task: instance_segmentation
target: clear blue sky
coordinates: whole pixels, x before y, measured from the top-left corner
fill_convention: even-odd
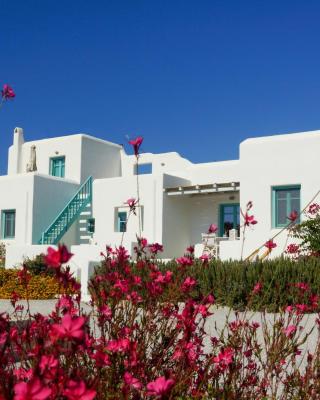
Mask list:
[[[0,0],[0,84],[9,83],[15,90],[18,97],[0,110],[0,174],[6,173],[7,149],[12,141],[12,131],[15,126],[23,126],[27,140],[84,132],[118,143],[126,143],[126,136],[144,135],[143,151],[160,152],[175,151],[195,162],[238,158],[238,142],[248,137],[315,129],[320,127],[320,2],[316,0],[254,0],[248,1],[218,0],[121,0],[90,1],[76,0]]]

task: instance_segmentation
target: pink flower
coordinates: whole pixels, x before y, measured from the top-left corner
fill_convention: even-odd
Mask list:
[[[267,241],[264,246],[270,251],[274,248],[277,247],[276,243],[271,239]]]
[[[199,258],[200,259],[204,262],[202,263],[208,263],[210,259],[211,258],[209,254],[205,253],[206,254],[202,254]]]
[[[296,309],[298,314],[301,314],[302,312],[302,314],[308,311],[308,306],[305,304],[296,304]]]
[[[149,395],[161,397],[169,393],[170,391],[174,385],[175,381],[172,379],[167,379],[163,376],[162,376],[151,382],[147,384],[148,394]]]
[[[303,282],[299,282],[294,285],[302,291],[306,291],[310,290],[310,286],[307,284]]]
[[[290,216],[287,216],[287,220],[288,218],[291,222],[292,223],[296,221],[298,217],[298,212],[295,210],[293,211],[288,215]]]
[[[194,278],[190,277],[187,277],[183,283],[181,287],[181,289],[183,292],[187,292],[193,289],[197,282]]]
[[[253,293],[253,294],[257,294],[261,292],[263,286],[261,282],[259,282],[254,286]]]
[[[94,399],[96,395],[96,391],[92,389],[87,389],[86,384],[82,381],[78,382],[80,381],[69,380],[69,381],[66,388],[63,393],[67,398],[69,400],[92,400]]]
[[[136,210],[137,200],[134,198],[130,198],[124,203],[127,204],[129,207],[131,212],[133,212],[136,216]]]
[[[8,84],[4,84],[1,93],[2,97],[4,100],[13,99],[15,96],[15,94],[13,90]]]
[[[98,308],[99,313],[103,316],[103,318],[107,320],[111,320],[112,316],[112,312],[111,308],[107,305],[102,305],[102,306]]]
[[[22,382],[15,384],[14,389],[15,397],[14,395],[14,400],[44,400],[49,398],[52,392],[50,388],[43,386],[43,385],[38,377],[34,377],[31,381],[27,382]]]
[[[213,224],[211,224],[208,229],[207,233],[210,234],[216,233],[218,230],[218,229],[217,225]]]
[[[59,245],[58,250],[53,249],[55,248],[49,247],[47,250],[47,254],[44,258],[46,264],[54,268],[58,268],[63,264],[68,262],[73,255],[74,254],[70,253],[65,245]]]
[[[190,246],[186,248],[186,251],[191,254],[193,254],[195,249],[194,245],[190,245]]]
[[[296,331],[297,329],[298,328],[294,325],[289,325],[288,327],[283,329],[284,334],[288,337],[292,337]]]
[[[248,215],[248,213],[245,213],[244,216],[244,225],[249,227],[249,226],[257,224],[257,221],[255,220],[253,215]]]
[[[320,205],[316,203],[314,203],[310,205],[308,209],[308,213],[312,215],[314,215],[318,213],[320,209]]]
[[[294,254],[299,253],[299,249],[300,249],[299,245],[295,244],[291,243],[293,244],[289,244],[286,249],[286,253],[290,254]]]
[[[58,360],[52,355],[46,356],[48,355],[42,355],[41,358],[39,365],[40,371],[42,375],[45,371],[49,371],[52,372],[56,370],[58,366]]]
[[[234,350],[232,348],[228,348],[228,347],[223,350],[222,349],[218,355],[219,356],[214,357],[213,359],[214,363],[219,364],[220,367],[226,367],[232,363],[233,361]]]
[[[139,149],[143,141],[143,137],[139,136],[138,137],[134,139],[129,141],[129,145],[130,143],[133,147],[135,156],[138,157],[139,153]]]
[[[179,264],[184,267],[185,266],[189,266],[193,264],[193,260],[189,257],[179,257],[181,258],[177,258],[176,261]]]
[[[133,377],[129,372],[125,372],[124,375],[124,381],[127,386],[130,386],[138,390],[141,389],[142,385],[140,381],[136,378]]]
[[[52,327],[53,335],[60,339],[66,338],[71,340],[75,339],[76,340],[82,340],[84,337],[84,325],[87,319],[83,317],[78,317],[72,318],[71,314],[66,314],[62,319],[60,324],[53,324]]]
[[[121,338],[123,339],[114,340],[110,340],[105,348],[111,352],[118,352],[122,353],[128,351],[130,347],[130,340],[126,338]]]
[[[149,247],[150,252],[154,254],[155,256],[158,252],[162,252],[163,250],[163,245],[162,245],[158,243],[152,243],[154,244],[150,244]]]

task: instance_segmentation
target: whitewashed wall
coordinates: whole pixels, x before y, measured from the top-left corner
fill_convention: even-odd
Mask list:
[[[8,244],[6,248],[6,259],[5,268],[21,268],[24,260],[29,259],[34,259],[38,255],[42,254],[46,254],[47,252],[48,245],[22,245]],[[57,248],[57,246],[50,246],[54,248]]]
[[[136,176],[133,176],[125,178],[116,178],[95,180],[93,187],[93,215],[96,219],[95,233],[93,237],[94,242],[101,244],[119,245],[121,241],[122,232],[115,232],[115,207],[125,207],[124,202],[131,197],[137,198],[136,185]],[[162,181],[162,176],[155,177],[150,175],[144,175],[139,177],[140,187],[140,203],[143,207],[143,214],[144,223],[142,235],[150,241],[156,241],[161,242],[162,238],[162,192],[163,188]],[[138,218],[133,215],[129,220],[123,244],[130,250],[133,242],[136,242],[136,234],[139,230]]]
[[[16,153],[19,152],[19,147],[16,145],[11,146],[9,150],[8,171],[9,175],[16,173],[25,173],[27,163],[29,163],[31,146],[36,145],[37,169],[38,173],[46,174],[50,174],[50,158],[53,157],[65,156],[65,178],[79,183],[81,179],[81,149],[82,135],[72,135],[70,136],[66,136],[55,138],[50,138],[41,140],[26,142],[23,144],[20,150],[21,153],[18,165],[19,165],[19,169],[15,171],[12,165]]]
[[[82,135],[81,166],[81,182],[85,181],[91,175],[94,179],[103,178],[116,177],[121,176],[121,158],[120,153],[123,148],[119,145],[85,135]]]
[[[318,172],[320,148],[320,131],[249,139],[241,143],[240,148],[241,182],[240,197],[243,208],[248,200],[252,200],[254,205],[252,212],[258,221],[253,230],[249,230],[246,236],[245,255],[250,253],[279,231],[279,229],[272,229],[271,208],[272,208],[271,197],[272,186],[291,185],[301,184],[301,208],[307,204],[320,188],[320,180]],[[283,250],[285,246],[286,235],[283,234],[275,240],[279,246],[272,252],[273,256],[279,255]]]
[[[24,140],[23,131],[19,129],[14,132],[14,144],[9,148],[8,169],[8,175],[26,172],[27,163],[29,163],[31,146],[36,145],[37,172],[44,174],[50,174],[50,158],[54,157],[65,156],[65,179],[72,180],[78,183],[82,182],[91,175],[95,178],[103,178],[117,176],[121,176],[121,159],[120,154],[122,147],[118,145],[83,134],[79,134],[26,142]]]
[[[167,153],[156,154],[150,153],[142,153],[139,158],[139,164],[145,164],[152,163],[152,174],[160,175],[174,171],[179,170],[183,172],[178,175],[181,177],[187,177],[188,173],[184,175],[183,171],[193,165],[190,161],[181,157],[178,153],[174,152]],[[134,166],[136,162],[136,159],[134,155],[126,155],[124,151],[122,153],[122,177],[128,177],[133,175],[135,170]]]
[[[0,176],[0,212],[3,210],[7,210],[16,209],[15,239],[1,239],[3,242],[11,244],[32,244],[32,228],[33,220],[32,216],[33,204],[33,190],[34,178],[33,174],[20,174],[22,175],[8,176]]]
[[[187,171],[190,177],[190,179],[193,185],[199,184],[221,183],[225,183],[236,182],[240,180],[240,164],[239,160],[233,160],[229,161],[224,161],[208,163],[199,164],[195,164],[193,167],[188,169]]]

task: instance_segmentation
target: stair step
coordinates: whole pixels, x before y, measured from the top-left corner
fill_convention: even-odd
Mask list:
[[[87,215],[91,215],[91,212],[89,211],[83,211],[79,214],[82,216]]]

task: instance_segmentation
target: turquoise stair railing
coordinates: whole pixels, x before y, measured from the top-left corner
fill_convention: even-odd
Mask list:
[[[55,219],[42,234],[39,243],[42,244],[57,244],[62,237],[81,213],[92,200],[92,177],[90,176],[80,187],[77,192]]]

